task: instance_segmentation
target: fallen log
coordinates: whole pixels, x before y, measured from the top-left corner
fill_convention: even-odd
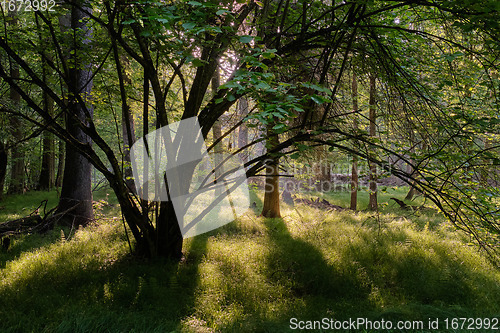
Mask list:
[[[41,223],[42,219],[40,215],[36,215],[28,216],[26,217],[10,221],[0,224],[0,235],[1,235],[7,232],[21,232],[27,229],[29,229]]]
[[[51,210],[42,218],[38,213],[40,206],[30,215],[26,217],[1,223],[0,224],[0,238],[7,236],[34,232],[43,233],[47,231],[52,229],[57,222],[67,213],[75,209],[78,206],[76,205],[67,210],[53,215],[55,208]]]

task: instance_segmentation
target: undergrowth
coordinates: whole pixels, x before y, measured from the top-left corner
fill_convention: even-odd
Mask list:
[[[380,196],[381,210],[378,214],[366,211],[323,211],[301,205],[294,207],[282,205],[282,219],[265,219],[257,215],[261,206],[259,196],[252,195],[258,209],[249,211],[236,221],[212,232],[187,239],[184,245],[185,260],[178,264],[162,260],[146,260],[131,256],[117,205],[104,191],[96,196],[96,223],[81,230],[56,229],[44,235],[27,235],[14,238],[9,252],[1,252],[0,287],[0,332],[266,332],[289,331],[290,319],[307,320],[365,318],[392,320],[421,320],[427,323],[429,318],[482,317],[500,317],[500,272],[463,236],[458,233],[426,202],[426,207],[408,211],[402,210],[388,199],[392,196],[402,197],[405,189],[390,190]],[[16,217],[37,207],[44,194],[13,198],[1,202],[0,219]],[[346,207],[349,197],[343,193],[309,193],[312,198],[321,196],[333,203]],[[360,208],[366,207],[366,197],[361,193]],[[420,198],[411,204],[421,206],[425,202]]]

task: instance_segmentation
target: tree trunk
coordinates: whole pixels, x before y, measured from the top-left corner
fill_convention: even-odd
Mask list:
[[[214,173],[216,183],[223,173],[223,168],[222,164],[223,160],[223,146],[222,141],[215,145],[213,149],[215,154],[214,159],[215,172]],[[219,139],[222,135],[222,128],[221,121],[217,120],[214,124],[212,128],[213,142]],[[216,92],[220,85],[219,69],[217,68],[214,73],[212,80],[212,93],[215,97]],[[221,194],[222,188],[217,188],[215,195],[218,196]]]
[[[157,239],[157,251],[156,255],[163,257],[171,258],[175,260],[180,260],[182,256],[182,251],[183,239],[172,202],[173,201],[163,201],[160,205],[160,211],[159,220],[167,222],[158,224],[157,231],[158,236]]]
[[[371,75],[370,78],[369,106],[369,122],[370,120],[369,132],[371,137],[376,137],[376,102],[375,98],[376,90],[376,85],[375,76]],[[370,190],[369,205],[369,209],[374,211],[378,209],[377,196],[377,173],[376,164],[369,161],[370,175]]]
[[[123,148],[124,171],[125,181],[130,191],[136,193],[135,183],[133,179],[132,164],[130,153],[130,149],[136,140],[135,135],[134,119],[127,101],[127,95],[125,87],[127,85],[131,85],[132,83],[130,78],[122,65],[122,60],[125,65],[130,64],[127,58],[119,55],[116,43],[113,43],[113,50],[119,82],[121,102],[122,104],[122,126]]]
[[[3,195],[3,191],[5,180],[7,169],[8,160],[7,151],[6,152],[4,142],[0,140],[0,201]]]
[[[76,45],[72,45],[71,57],[75,57],[75,69],[70,71],[68,83],[68,87],[70,95],[68,102],[68,114],[66,118],[66,126],[69,133],[82,143],[91,145],[91,140],[83,131],[80,126],[88,124],[87,118],[91,118],[93,114],[93,108],[90,102],[90,95],[92,87],[92,74],[89,63],[84,64],[79,63],[80,57],[84,54],[82,49],[84,45],[89,43],[90,39],[90,31],[84,22],[86,15],[79,7],[73,6],[71,10],[71,28],[77,34],[82,34],[75,37]],[[93,219],[93,214],[91,184],[91,165],[88,160],[67,143],[66,148],[65,165],[61,195],[58,207],[58,212],[65,211],[77,205],[75,209],[66,214],[65,220],[68,224],[77,225],[85,225]],[[79,103],[75,97],[79,95],[86,105]],[[88,12],[91,8],[82,8]]]
[[[411,148],[410,152],[413,153],[415,152],[415,139],[413,129],[410,125],[409,127],[409,143],[412,148]],[[409,162],[411,162],[407,164],[406,172],[413,177],[416,177],[416,173],[412,165],[416,164],[415,163],[414,159],[410,157]],[[405,200],[412,200],[414,196],[416,191],[414,185],[413,187],[414,181],[411,181],[409,185],[410,185],[410,188],[405,198]]]
[[[11,164],[12,162],[10,182],[8,192],[10,194],[19,194],[24,192],[25,184],[25,156],[23,148],[19,143],[14,149],[11,149]],[[13,144],[18,143],[23,139],[23,127],[20,119],[16,116],[10,114],[9,119],[10,131],[13,138]],[[9,95],[14,111],[19,111],[19,109],[21,98],[20,94],[11,87]],[[10,75],[13,80],[18,80],[20,77],[19,68],[16,62],[11,62],[10,71]],[[9,12],[9,20],[8,18],[9,25],[15,26],[17,23],[16,12]]]
[[[59,141],[58,144],[58,156],[57,173],[55,181],[55,185],[58,189],[62,187],[62,182],[64,170],[65,152],[65,145],[63,141]]]
[[[51,190],[55,185],[55,144],[54,135],[48,131],[44,131],[42,134],[42,160],[37,189],[42,190]],[[48,84],[51,69],[48,65],[47,60],[52,60],[52,56],[46,52],[47,41],[42,39],[42,35],[39,34],[41,42],[40,41],[41,52],[40,56],[41,60],[42,74],[42,79],[45,84]],[[46,113],[52,117],[53,117],[54,101],[45,90],[42,93],[43,108]]]
[[[40,190],[51,190],[55,185],[55,144],[53,134],[47,131],[43,133],[43,139],[42,144],[43,146],[41,172],[40,170],[39,182],[38,182]]]
[[[357,199],[359,183],[358,176],[358,159],[357,155],[353,155],[351,175],[351,187],[350,210],[357,210]],[[353,129],[356,135],[357,134],[358,126],[357,114],[358,108],[358,91],[357,76],[353,71],[352,84],[352,90],[353,112],[354,112],[353,117]]]
[[[238,133],[238,148],[242,148],[248,144],[248,129],[245,123],[242,123],[239,128]],[[239,100],[239,105],[238,103],[240,117],[243,119],[247,116],[249,111],[248,108],[248,101],[245,97],[241,97]],[[240,153],[240,159],[241,159],[244,164],[248,161],[248,154],[247,152],[244,152]]]
[[[42,162],[40,174],[38,184],[39,184],[38,188],[41,190],[51,190],[55,185],[55,142],[53,134],[48,131],[44,131],[43,134],[42,144],[43,148],[42,157]],[[44,108],[46,112],[52,116],[54,106],[54,102],[45,91],[43,95]]]
[[[279,157],[275,156],[267,160],[266,167],[266,177],[264,199],[263,207],[261,216],[272,218],[277,218],[281,217],[280,210],[280,205],[279,201],[280,197],[279,190]],[[268,125],[267,131],[268,139],[268,143],[271,149],[279,144],[278,135],[272,132],[272,125]]]

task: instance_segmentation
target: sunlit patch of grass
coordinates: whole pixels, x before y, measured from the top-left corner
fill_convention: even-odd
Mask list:
[[[44,200],[47,200],[46,212],[47,211],[56,206],[58,202],[56,190],[48,192],[44,191],[34,191],[19,195],[13,195],[4,197],[0,203],[0,223],[24,217],[29,215],[35,211],[40,206]],[[40,213],[43,217],[44,204],[40,208]]]
[[[119,225],[104,224],[100,226],[91,226],[75,232],[71,240],[66,240],[66,236],[63,236],[64,230],[59,231],[60,236],[59,240],[51,244],[30,252],[24,252],[15,260],[7,262],[4,270],[0,271],[0,291],[13,288],[19,291],[23,288],[42,289],[49,285],[60,285],[66,283],[77,283],[76,279],[82,272],[100,270],[112,265],[116,258],[126,253],[127,249],[125,243],[114,241],[122,238],[117,230]],[[55,231],[53,235],[59,233]]]

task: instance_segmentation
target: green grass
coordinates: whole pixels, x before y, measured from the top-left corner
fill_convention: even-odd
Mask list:
[[[364,317],[374,320],[423,320],[426,324],[429,318],[480,317],[500,317],[500,272],[432,209],[410,212],[401,210],[387,199],[392,196],[402,197],[406,189],[389,190],[380,196],[381,214],[362,211],[327,212],[300,205],[296,207],[282,206],[283,219],[263,219],[250,210],[238,220],[212,232],[186,240],[184,245],[185,261],[179,264],[160,260],[140,261],[130,256],[126,240],[117,207],[99,207],[97,224],[78,231],[56,229],[45,235],[27,235],[15,239],[9,252],[1,253],[0,294],[1,332],[274,332],[289,331],[289,319],[294,317],[300,320],[342,319]],[[9,198],[0,204],[12,216],[37,206],[45,193]],[[321,194],[332,203],[348,206],[348,193]],[[361,209],[367,206],[366,193],[361,193]],[[261,207],[260,197],[252,193],[252,199]],[[104,190],[95,197],[105,199],[107,194]]]

